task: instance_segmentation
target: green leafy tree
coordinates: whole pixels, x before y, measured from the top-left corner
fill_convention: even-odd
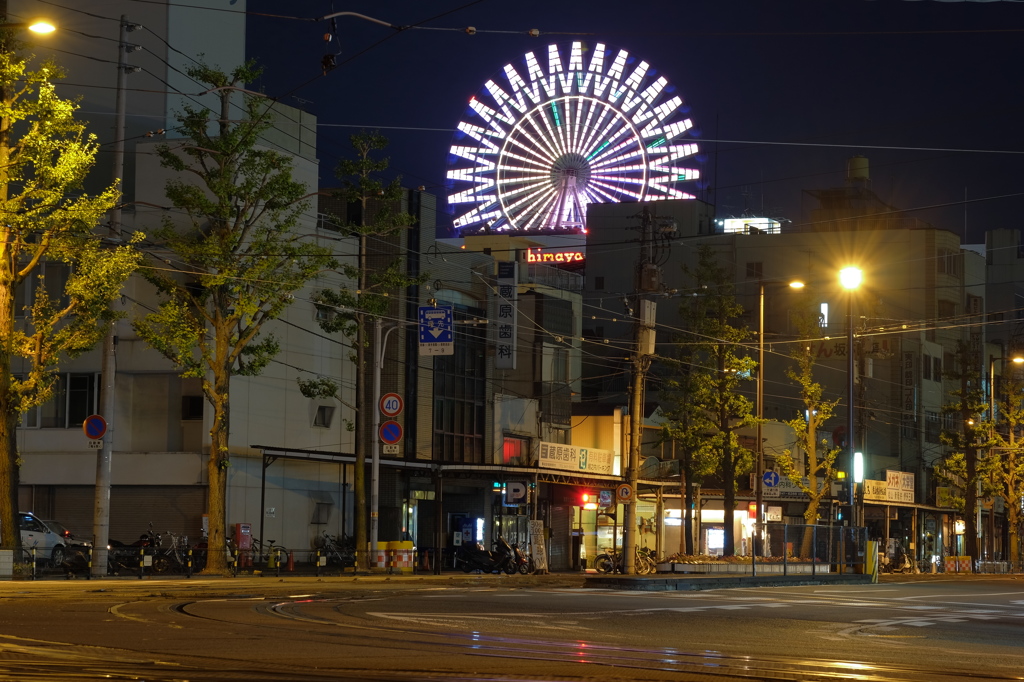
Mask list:
[[[682,505],[685,510],[679,549],[680,554],[692,555],[696,554],[693,542],[693,510],[695,506],[693,486],[715,472],[717,460],[706,435],[714,430],[709,413],[694,400],[694,346],[680,341],[677,357],[668,363],[669,375],[660,394],[665,414],[668,420],[663,433],[663,441],[674,442],[680,465],[681,479],[684,487]]]
[[[680,313],[693,345],[688,388],[692,401],[704,411],[710,430],[705,435],[705,446],[716,463],[716,473],[720,477],[724,492],[724,554],[731,557],[735,552],[734,518],[737,476],[752,470],[753,454],[739,444],[738,429],[753,424],[752,402],[739,392],[741,383],[749,378],[755,366],[754,359],[740,353],[743,343],[751,337],[750,329],[737,323],[744,310],[735,300],[734,289],[728,272],[717,260],[712,249],[705,245],[700,247],[696,267],[683,269],[698,295],[691,297],[680,306]]]
[[[227,468],[230,464],[230,392],[232,375],[257,376],[280,349],[274,336],[260,334],[266,322],[279,317],[292,300],[294,293],[335,262],[327,249],[296,237],[294,229],[307,206],[305,186],[293,179],[290,156],[258,146],[259,135],[273,125],[261,97],[245,94],[239,114],[231,108],[232,93],[243,83],[255,79],[259,72],[249,62],[228,74],[203,65],[190,69],[189,76],[218,90],[220,112],[187,105],[177,120],[190,143],[159,146],[160,163],[179,174],[166,185],[167,198],[189,217],[184,227],[167,219],[154,236],[181,267],[180,272],[168,272],[164,263],[146,274],[163,298],[158,310],[134,322],[136,331],[151,346],[180,367],[182,376],[201,378],[203,394],[212,408],[208,462],[209,549],[222,550],[225,546]],[[224,551],[210,551],[206,571],[215,573],[227,570]]]
[[[823,397],[823,386],[815,380],[814,371],[816,360],[810,340],[820,336],[820,327],[817,322],[817,316],[805,312],[797,317],[797,325],[801,340],[789,354],[796,364],[787,369],[787,376],[798,385],[804,413],[784,422],[794,430],[796,448],[785,450],[775,457],[782,473],[808,497],[808,504],[804,514],[807,525],[816,525],[821,500],[830,494],[832,482],[836,475],[835,461],[842,448],[830,446],[828,438],[818,440],[817,434],[820,427],[832,417],[840,399],[829,400]],[[813,534],[807,528],[802,539],[801,556],[810,557],[812,550]],[[806,470],[802,471],[800,457],[806,465]]]
[[[1004,498],[1008,531],[1009,559],[1016,564],[1021,558],[1021,534],[1022,516],[1021,501],[1024,497],[1024,431],[1024,382],[1018,370],[1005,374],[999,394],[997,419],[992,430],[993,446],[990,456],[985,463],[995,492]]]
[[[945,457],[944,468],[963,482],[962,494],[965,529],[965,553],[974,558],[979,558],[976,514],[978,502],[978,485],[988,481],[978,453],[989,445],[989,430],[980,417],[989,410],[981,384],[979,352],[977,348],[959,341],[955,353],[955,367],[944,367],[944,378],[953,380],[955,387],[947,393],[948,399],[942,407],[943,414],[948,416],[945,422],[955,424],[954,428],[943,429],[940,434],[940,441],[953,450]]]
[[[98,145],[75,117],[78,105],[55,94],[55,82],[65,74],[54,62],[43,62],[36,70],[12,44],[9,32],[0,31],[0,93],[0,236],[0,449],[0,524],[4,549],[15,549],[21,545],[16,523],[20,462],[15,435],[21,413],[51,399],[61,359],[74,357],[95,346],[118,315],[108,305],[119,296],[122,284],[137,266],[139,255],[130,242],[112,248],[96,235],[96,227],[120,197],[115,185],[92,197],[81,192],[82,183],[94,165]],[[47,281],[41,276],[44,264],[63,264],[68,275],[66,281]],[[27,287],[34,292],[32,305],[21,307],[17,300],[18,287]],[[12,363],[18,363],[17,377],[12,371]]]
[[[372,412],[362,407],[373,403],[368,395],[366,351],[370,340],[368,325],[386,315],[394,294],[424,281],[426,277],[412,278],[406,275],[401,259],[394,259],[384,268],[371,268],[369,241],[388,237],[412,225],[416,219],[411,215],[397,211],[403,193],[399,177],[387,184],[377,177],[390,166],[387,158],[377,158],[377,153],[388,145],[388,139],[375,131],[362,131],[350,137],[354,156],[340,161],[336,174],[343,184],[335,194],[347,206],[356,208],[354,221],[345,216],[333,216],[333,222],[347,235],[358,239],[357,263],[342,263],[342,273],[356,286],[333,290],[327,289],[317,292],[314,297],[318,304],[333,312],[322,317],[319,324],[327,333],[339,332],[354,342],[352,357],[357,372],[355,418],[355,461],[353,487],[355,515],[354,530],[358,569],[369,569],[367,552],[368,514],[366,479],[367,440]],[[307,397],[339,397],[339,387],[333,379],[321,378],[300,382],[300,388]]]

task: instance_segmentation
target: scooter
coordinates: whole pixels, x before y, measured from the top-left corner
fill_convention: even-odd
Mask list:
[[[536,570],[532,558],[524,553],[517,543],[513,543],[512,548],[514,552],[515,564],[520,574],[526,575],[532,573]]]
[[[464,572],[468,573],[477,570],[486,573],[504,572],[510,575],[515,573],[518,569],[516,564],[514,551],[500,535],[495,543],[495,551],[488,551],[479,543],[461,546],[456,554],[456,561]]]

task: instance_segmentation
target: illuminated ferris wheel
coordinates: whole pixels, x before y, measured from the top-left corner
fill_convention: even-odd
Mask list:
[[[656,76],[647,62],[634,60],[625,50],[611,51],[599,42],[590,51],[580,42],[573,42],[565,60],[557,45],[548,45],[546,67],[533,52],[525,54],[525,71],[506,64],[502,81],[489,80],[469,104],[467,118],[458,124],[447,175],[452,190],[448,197],[457,231],[578,231],[584,228],[587,204],[695,198],[680,188],[699,179],[699,170],[693,167],[699,146],[692,139],[692,121],[680,115],[683,102],[664,77]]]

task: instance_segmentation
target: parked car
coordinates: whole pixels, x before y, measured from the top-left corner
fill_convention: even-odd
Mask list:
[[[31,512],[18,512],[17,516],[20,528],[22,544],[26,551],[31,552],[34,548],[37,563],[48,563],[54,567],[63,567],[66,563],[83,558],[85,552],[92,547],[90,542],[76,539],[69,530],[57,521],[41,519]]]

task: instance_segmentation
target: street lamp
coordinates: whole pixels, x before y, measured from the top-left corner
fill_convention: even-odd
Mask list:
[[[756,449],[755,502],[756,506],[755,519],[755,534],[751,545],[752,575],[756,575],[756,565],[757,543],[763,539],[763,523],[764,453],[762,429],[764,416],[764,351],[765,329],[764,313],[765,307],[765,282],[762,278],[759,282],[758,371],[756,390],[757,421],[756,426]],[[798,280],[794,280],[788,283],[791,288],[800,289],[804,287],[804,283]]]
[[[839,278],[841,286],[848,291],[846,315],[847,339],[848,405],[847,445],[848,445],[850,471],[852,472],[855,464],[854,422],[855,416],[855,410],[854,406],[855,396],[854,336],[853,331],[853,300],[854,292],[860,285],[862,281],[862,272],[860,268],[853,266],[848,266],[839,271]],[[857,485],[855,481],[849,486],[850,492],[849,503],[851,507],[851,515],[855,524],[857,523],[857,516],[855,503]]]

